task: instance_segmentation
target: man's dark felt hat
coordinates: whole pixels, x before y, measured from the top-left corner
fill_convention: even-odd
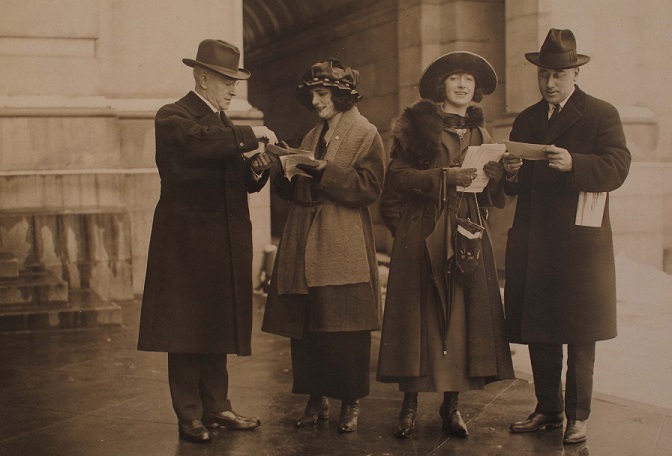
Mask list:
[[[221,40],[207,39],[199,43],[196,59],[185,58],[181,60],[188,66],[193,67],[198,65],[233,79],[237,79],[242,80],[247,79],[252,75],[249,71],[239,67],[240,55],[239,49],[234,45]]]
[[[541,47],[540,52],[526,53],[525,56],[527,60],[537,66],[548,69],[564,69],[575,68],[590,62],[590,57],[582,54],[577,54],[576,47],[576,41],[573,32],[568,29],[550,29],[544,42]]]

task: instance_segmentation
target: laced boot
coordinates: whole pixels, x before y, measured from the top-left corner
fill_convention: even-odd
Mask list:
[[[458,409],[458,392],[444,392],[444,400],[440,408],[440,413],[443,423],[443,430],[448,433],[454,436],[463,438],[468,435],[468,431],[465,422],[464,422]]]
[[[306,407],[303,413],[296,423],[297,428],[298,427],[314,426],[318,421],[324,421],[328,419],[329,415],[329,404],[328,399],[324,396],[315,396],[311,395],[306,405]]]
[[[394,433],[395,437],[400,438],[410,438],[413,433],[417,411],[418,397],[418,393],[405,393],[397,424]]]

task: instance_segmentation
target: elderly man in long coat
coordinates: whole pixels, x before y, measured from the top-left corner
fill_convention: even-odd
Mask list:
[[[196,60],[182,59],[185,64],[194,68],[195,89],[177,102],[161,107],[156,116],[156,161],[161,179],[161,195],[155,211],[149,250],[138,346],[140,350],[168,352],[169,386],[181,438],[198,443],[210,442],[209,428],[251,429],[260,425],[259,419],[242,416],[232,411],[228,396],[227,354],[250,355],[252,316],[252,241],[247,194],[261,189],[267,180],[272,159],[264,152],[248,160],[242,153],[258,149],[260,139],[276,142],[275,134],[266,127],[234,126],[224,113],[236,92],[238,81],[249,77],[251,73],[238,67],[240,53],[236,47],[223,41],[205,39],[199,46]]]
[[[628,173],[631,160],[618,112],[611,104],[586,94],[575,85],[580,66],[588,62],[589,56],[577,54],[574,36],[570,30],[551,29],[539,53],[527,53],[526,58],[537,66],[539,89],[544,99],[524,110],[515,120],[510,136],[511,141],[550,145],[545,148],[546,160],[525,160],[506,154],[504,160],[507,177],[505,192],[518,197],[513,226],[509,232],[506,256],[505,302],[508,334],[511,342],[528,343],[538,405],[527,419],[513,423],[510,428],[513,433],[530,432],[545,428],[562,428],[565,413],[568,421],[564,436],[565,444],[584,442],[588,436],[586,422],[590,413],[596,341],[614,338],[616,334],[615,270],[608,194],[622,185]],[[568,366],[564,404],[562,393],[563,344],[568,344]]]

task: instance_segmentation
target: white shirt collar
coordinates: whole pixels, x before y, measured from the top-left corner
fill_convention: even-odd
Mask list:
[[[568,96],[562,101],[560,103],[556,103],[560,105],[560,110],[562,110],[565,106],[568,100],[574,92],[576,87],[575,85],[572,89],[572,90]],[[552,112],[552,108],[553,110],[555,104],[548,103],[549,107],[549,113]]]
[[[219,112],[220,111],[213,106],[209,101],[200,94],[198,92],[194,91],[195,94],[201,99],[212,109],[214,113],[218,114]]]

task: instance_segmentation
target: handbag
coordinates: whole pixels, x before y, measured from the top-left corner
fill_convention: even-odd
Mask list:
[[[454,237],[454,244],[456,275],[456,280],[463,286],[469,285],[472,281],[473,275],[480,261],[482,253],[482,241],[484,229],[476,194],[472,194],[476,203],[477,221],[472,221],[467,212],[467,218],[456,217],[457,227]],[[458,205],[457,211],[458,215],[465,194],[463,192]]]

